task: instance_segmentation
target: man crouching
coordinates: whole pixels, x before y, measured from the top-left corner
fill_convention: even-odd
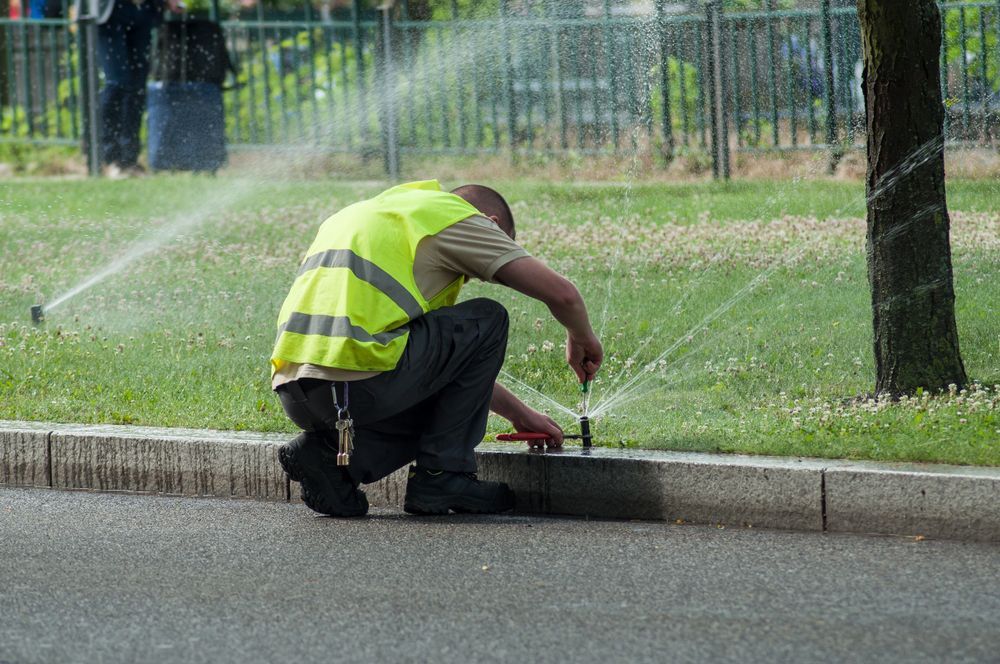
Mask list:
[[[499,283],[544,302],[567,331],[567,361],[581,382],[591,379],[603,360],[602,346],[592,330],[582,296],[571,282],[531,256],[515,242],[514,218],[503,196],[483,185],[466,185],[445,193],[435,180],[398,185],[327,218],[307,252],[278,317],[278,336],[271,359],[273,385],[289,418],[305,432],[279,449],[279,461],[291,480],[301,483],[303,502],[314,511],[333,516],[366,515],[369,503],[358,484],[375,482],[412,461],[403,509],[412,514],[493,513],[512,510],[515,496],[505,483],[480,481],[476,475],[475,447],[482,441],[490,409],[510,421],[516,430],[548,433],[553,445],[561,445],[563,432],[553,419],[528,407],[495,380],[505,359],[508,315],[500,303],[482,298],[456,303],[461,287],[470,278]]]

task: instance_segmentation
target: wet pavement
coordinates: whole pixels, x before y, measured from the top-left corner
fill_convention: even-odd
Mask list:
[[[547,662],[826,661],[999,661],[1000,654],[1000,546],[906,538],[783,532],[656,523],[525,517],[411,517],[396,511],[379,511],[360,521],[317,518],[301,505],[0,488],[0,664],[46,662],[509,661]]]

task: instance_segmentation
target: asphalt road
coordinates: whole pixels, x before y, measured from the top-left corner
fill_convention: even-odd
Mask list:
[[[314,517],[301,505],[66,492],[32,489],[0,489],[0,663],[103,662],[302,662],[416,661],[623,662],[1000,661],[1000,546],[903,538],[810,534],[653,523],[571,520],[531,517],[414,517],[387,511],[350,521]]]

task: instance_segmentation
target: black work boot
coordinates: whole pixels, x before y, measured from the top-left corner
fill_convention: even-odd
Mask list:
[[[405,496],[404,509],[409,514],[446,514],[451,510],[456,512],[487,513],[497,513],[512,510],[514,506],[514,495],[507,483],[479,481],[475,473],[468,473],[430,470],[414,466],[410,468]]]
[[[336,466],[337,451],[329,446],[323,433],[315,432],[304,432],[288,443],[280,447],[278,453],[279,462],[290,479],[301,483],[301,497],[306,506],[317,512],[332,516],[348,517],[366,515],[369,506],[366,496],[352,481],[345,466]]]

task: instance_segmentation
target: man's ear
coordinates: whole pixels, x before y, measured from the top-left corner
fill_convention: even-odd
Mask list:
[[[499,219],[500,218],[496,215],[491,215],[487,217],[487,218],[494,222],[497,226],[500,226]]]

